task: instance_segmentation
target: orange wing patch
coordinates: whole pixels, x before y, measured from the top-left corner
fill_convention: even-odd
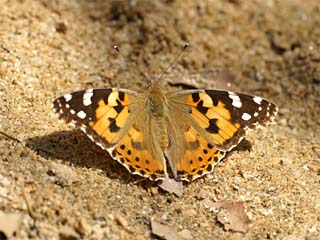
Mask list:
[[[164,178],[164,168],[162,164],[143,146],[143,140],[144,140],[142,132],[132,127],[128,132],[119,142],[115,148],[109,150],[112,157],[118,161],[128,169],[132,174],[136,174],[144,176],[149,178],[152,180],[158,180]]]
[[[189,94],[187,97],[187,102],[190,107],[191,105],[191,115],[197,124],[202,128],[206,130],[212,140],[214,145],[220,149],[227,150],[232,146],[233,142],[232,140],[237,138],[239,139],[240,135],[243,135],[244,133],[239,123],[233,123],[231,118],[231,114],[229,110],[225,107],[224,103],[220,101],[215,102],[209,95],[203,92],[204,93],[199,93]]]
[[[212,172],[216,164],[218,164],[224,156],[225,152],[216,149],[213,145],[209,143],[202,137],[200,135],[195,129],[191,128],[184,133],[188,148],[187,146],[184,154],[183,154],[181,159],[176,166],[177,172],[178,177],[183,180],[191,181],[208,173]]]
[[[128,98],[129,98],[127,94],[122,94],[121,96],[119,92],[112,92],[108,97],[107,104],[103,98],[98,102],[98,106],[95,112],[95,121],[89,121],[89,125],[95,133],[104,139],[108,143],[112,143],[117,141],[119,137],[119,131],[124,127],[128,120],[129,115]]]

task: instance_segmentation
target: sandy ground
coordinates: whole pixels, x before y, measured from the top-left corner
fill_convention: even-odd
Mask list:
[[[320,47],[320,6],[318,0],[252,1],[233,0],[225,1],[179,1],[175,0],[151,1],[62,1],[0,0],[0,130],[20,142],[0,134],[0,205],[1,213],[16,213],[21,223],[14,231],[17,239],[158,239],[151,232],[150,223],[153,219],[166,224],[178,232],[183,231],[186,239],[320,239],[320,149],[319,145]],[[95,145],[81,132],[59,121],[50,108],[52,100],[59,95],[76,90],[94,87],[116,87],[136,89],[145,84],[134,65],[125,65],[123,59],[111,48],[115,44],[119,46],[124,57],[148,73],[161,73],[178,52],[186,41],[192,45],[174,67],[194,72],[218,67],[231,70],[239,76],[233,81],[231,89],[261,95],[279,104],[280,111],[273,125],[250,134],[240,146],[228,154],[224,162],[215,169],[214,173],[186,185],[182,198],[160,190],[155,183],[131,175],[105,152]],[[250,221],[248,233],[243,233],[227,230],[217,219],[217,213],[206,206],[204,200],[218,201],[243,202]],[[204,88],[212,85],[212,79],[198,83],[197,87]],[[174,90],[182,87],[164,83],[167,89]],[[6,220],[5,215],[0,214],[0,221]],[[0,224],[0,232],[6,231]]]

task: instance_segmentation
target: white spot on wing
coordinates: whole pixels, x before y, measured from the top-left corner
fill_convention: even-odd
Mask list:
[[[253,99],[254,102],[260,105],[263,99],[261,97],[255,96]]]
[[[83,104],[86,106],[88,106],[92,104],[91,97],[92,99],[93,93],[93,89],[90,89],[86,91],[83,96]]]
[[[83,99],[83,105],[88,106],[92,104],[91,98],[85,98],[87,99]]]
[[[242,118],[243,120],[247,121],[251,119],[251,115],[247,113],[243,113]]]
[[[64,106],[68,109],[71,107],[69,106],[71,105],[67,104]]]
[[[78,117],[82,119],[84,119],[86,117],[86,113],[83,111],[79,111],[77,114]]]
[[[257,112],[256,112],[254,113],[254,117],[256,117],[260,114]]]
[[[72,99],[72,95],[70,94],[66,94],[65,96],[64,94],[65,101],[68,102]]]
[[[234,93],[235,92],[228,91],[228,94],[230,95],[228,95],[231,100],[232,98],[232,105],[237,108],[241,108],[242,106],[242,104],[239,96]]]
[[[262,111],[262,107],[260,105],[258,109],[260,111]]]
[[[72,109],[71,108],[70,113],[74,115],[75,113],[76,112]]]

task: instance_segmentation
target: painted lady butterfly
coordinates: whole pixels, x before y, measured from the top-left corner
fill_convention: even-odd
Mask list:
[[[259,125],[266,125],[272,121],[277,113],[277,106],[267,100],[260,97],[228,91],[210,90],[189,90],[164,93],[158,80],[152,82],[147,90],[139,92],[129,90],[112,88],[106,89],[93,89],[74,92],[57,98],[53,103],[53,107],[60,117],[80,127],[90,139],[102,148],[108,151],[112,157],[122,164],[133,174],[137,174],[152,180],[168,179],[170,175],[176,180],[191,181],[213,171],[214,167],[221,161],[226,152],[238,145],[245,135],[248,129],[252,129]]]

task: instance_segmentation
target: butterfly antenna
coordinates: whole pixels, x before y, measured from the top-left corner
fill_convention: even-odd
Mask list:
[[[174,59],[162,73],[158,79],[155,81],[157,82],[161,80],[164,76],[164,75],[168,73],[168,72],[172,67],[175,63],[180,57],[190,44],[188,43],[186,43]]]
[[[120,51],[119,47],[116,45],[113,46],[113,47],[118,53],[125,61],[127,64],[128,62],[127,60]],[[141,74],[145,77],[147,81],[151,82],[151,80],[149,76],[144,72],[139,69],[141,68],[138,68],[140,73]]]
[[[125,59],[125,58],[120,51],[119,47],[116,45],[113,46],[114,50],[116,50],[120,56],[124,59]]]

